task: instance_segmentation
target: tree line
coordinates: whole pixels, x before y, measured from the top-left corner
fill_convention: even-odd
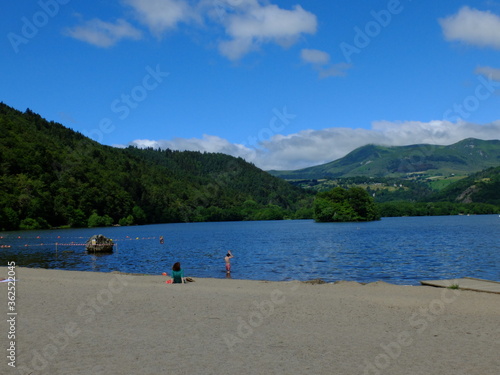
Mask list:
[[[102,145],[60,124],[47,121],[29,109],[22,113],[0,102],[0,228],[6,230],[58,227],[76,227],[145,224],[174,222],[289,219],[311,216],[313,195],[306,192],[266,173],[240,158],[219,154],[184,151],[141,149],[130,147],[122,149]]]

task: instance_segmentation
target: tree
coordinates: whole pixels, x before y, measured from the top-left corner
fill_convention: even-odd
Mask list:
[[[19,219],[18,215],[13,209],[9,207],[4,207],[0,212],[0,229],[3,230],[14,230],[18,228],[19,224]]]
[[[88,222],[88,227],[99,227],[110,226],[114,223],[111,217],[107,215],[101,216],[96,213],[97,212],[92,212],[94,213],[89,217]]]
[[[317,222],[338,222],[361,221],[368,221],[379,220],[380,216],[373,200],[365,190],[358,187],[354,187],[347,190],[341,187],[337,187],[330,191],[318,193],[314,202],[313,208],[314,212],[314,217]]]
[[[132,210],[132,211],[133,220],[138,224],[143,224],[147,222],[147,217],[144,211],[138,206],[134,206]],[[129,224],[130,225],[133,223]]]

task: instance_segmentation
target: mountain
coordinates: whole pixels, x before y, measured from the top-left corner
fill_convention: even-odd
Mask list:
[[[50,122],[28,109],[23,113],[0,102],[0,229],[23,229],[60,226],[95,226],[117,224],[137,224],[175,222],[269,219],[294,218],[298,211],[311,209],[312,196],[304,191],[268,174],[242,159],[222,154],[129,148],[121,149],[102,145],[58,123]]]
[[[452,145],[445,146],[421,144],[415,145],[386,147],[388,146],[367,145],[354,150],[342,158],[325,164],[292,171],[268,171],[273,175],[285,179],[328,179],[361,176],[369,177],[432,178],[439,176],[463,176],[492,167],[500,166],[500,140],[485,141],[472,138],[468,138]]]

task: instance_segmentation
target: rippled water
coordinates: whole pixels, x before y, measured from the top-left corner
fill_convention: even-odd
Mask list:
[[[468,276],[500,281],[500,217],[496,215],[472,216],[384,218],[380,221],[367,223],[317,223],[308,220],[286,221],[167,224],[130,227],[56,230],[0,233],[0,266],[14,260],[18,266],[106,272],[118,270],[124,272],[156,274],[169,270],[174,262],[180,261],[187,276],[225,278],[223,257],[229,248],[236,257],[232,260],[232,278],[280,281],[295,279],[302,280],[321,278],[326,281],[349,280],[368,282],[379,280],[400,284],[418,284],[419,280],[451,278]],[[94,234],[102,234],[115,240],[118,246],[113,254],[98,256],[87,254],[81,244]],[[163,245],[158,242],[161,235],[166,239]]]

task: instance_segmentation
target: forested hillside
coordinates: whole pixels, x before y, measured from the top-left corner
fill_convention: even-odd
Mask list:
[[[220,154],[130,148],[122,149],[102,145],[57,123],[47,121],[28,109],[23,113],[0,102],[0,229],[15,229],[44,228],[58,226],[96,226],[118,224],[122,225],[173,222],[276,219],[312,216],[312,196],[304,191],[266,173],[242,159]]]
[[[500,213],[500,167],[487,169],[460,180],[439,191],[429,195],[424,199],[412,201],[395,201],[382,203],[378,205],[380,211],[383,216],[421,216],[444,215],[471,214],[495,214]]]
[[[465,203],[469,203],[473,202],[478,203],[486,203],[500,206],[500,167],[490,168],[474,174],[455,183],[449,186],[432,196],[432,199],[436,201],[447,201]]]

